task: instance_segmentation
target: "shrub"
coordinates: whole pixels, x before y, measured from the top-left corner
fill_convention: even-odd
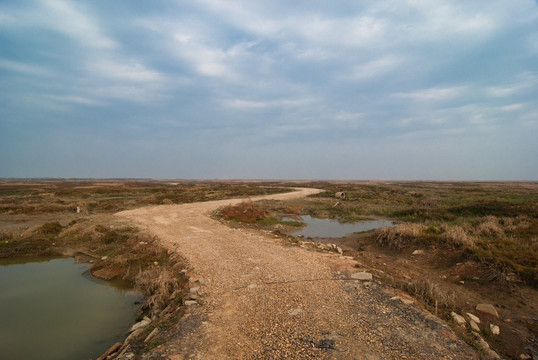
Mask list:
[[[499,223],[499,219],[494,216],[486,216],[482,221],[477,228],[476,234],[484,236],[490,236],[503,237],[505,233],[502,227]]]
[[[444,231],[442,235],[443,240],[444,240],[446,245],[452,247],[458,248],[462,247],[466,248],[471,247],[474,243],[473,238],[467,234],[465,230],[460,226],[445,226],[441,227]]]
[[[54,222],[49,222],[42,225],[38,230],[40,234],[47,235],[55,235],[59,234],[62,230],[63,229],[62,225],[58,222]]]
[[[170,271],[165,269],[149,268],[139,273],[135,279],[135,286],[143,292],[148,297],[144,306],[155,310],[156,313],[165,308],[171,300],[171,296],[176,290],[180,290],[182,288],[183,284],[179,277],[175,275]]]
[[[221,216],[225,219],[251,223],[268,218],[272,215],[269,211],[261,209],[257,207],[250,201],[248,202],[242,202],[236,205],[231,205],[224,207],[221,211]]]
[[[403,289],[412,295],[420,299],[430,306],[438,306],[447,309],[452,309],[455,305],[456,294],[450,290],[446,291],[430,280],[416,280],[403,286]]]
[[[420,224],[415,224],[405,223],[393,228],[389,227],[383,228],[379,230],[377,235],[376,240],[380,245],[400,250],[410,245],[415,242],[416,238],[420,236],[426,227]]]

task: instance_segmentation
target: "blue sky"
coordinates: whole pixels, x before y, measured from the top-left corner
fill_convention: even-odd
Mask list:
[[[538,180],[538,6],[536,1],[465,1],[418,0],[370,1],[196,1],[50,0],[0,1],[0,177],[125,177],[182,178],[457,180]]]

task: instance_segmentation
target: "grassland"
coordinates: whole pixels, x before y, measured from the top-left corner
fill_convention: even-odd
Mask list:
[[[126,281],[146,295],[139,317],[148,316],[158,320],[155,326],[164,329],[172,326],[182,315],[183,296],[188,279],[184,270],[185,264],[181,258],[166,251],[152,235],[114,216],[114,212],[148,205],[175,204],[276,193],[284,190],[265,183],[224,182],[208,182],[114,181],[5,180],[0,182],[0,259],[39,256],[70,256],[81,262],[92,263],[90,271],[95,276],[105,280],[119,280]],[[142,341],[148,333],[141,333],[137,341],[132,342],[132,348],[140,354],[152,347]]]
[[[221,215],[237,214],[227,218],[239,225],[261,227],[286,237],[295,230],[290,226],[265,219],[305,215],[335,219],[341,222],[353,222],[370,219],[389,219],[396,223],[395,227],[385,228],[335,239],[314,238],[309,240],[322,243],[334,243],[344,248],[345,254],[356,259],[359,267],[372,272],[380,279],[413,295],[434,313],[450,321],[450,312],[474,312],[476,303],[490,303],[501,309],[503,320],[496,322],[501,328],[501,335],[493,336],[487,327],[481,328],[481,334],[495,350],[506,358],[519,358],[520,354],[537,351],[538,327],[535,319],[538,308],[538,183],[496,182],[317,182],[300,184],[326,190],[307,199],[285,202],[266,201],[255,204],[256,209],[226,209]],[[455,326],[455,330],[470,343],[474,342],[472,333]],[[334,197],[337,192],[345,192],[345,199]],[[413,255],[415,250],[420,250],[420,255]]]
[[[382,217],[398,220],[403,223],[396,228],[379,231],[376,238],[380,245],[400,250],[406,247],[415,246],[454,248],[463,249],[468,256],[507,272],[514,272],[530,286],[538,287],[538,183],[425,183],[405,182],[407,183],[346,184],[331,184],[324,187],[328,190],[317,197],[326,201],[317,203],[309,210],[312,214],[337,218],[343,221],[355,221],[365,217]],[[340,201],[339,206],[334,206],[334,202],[327,204],[326,199],[334,199],[335,191],[346,191],[346,199]]]

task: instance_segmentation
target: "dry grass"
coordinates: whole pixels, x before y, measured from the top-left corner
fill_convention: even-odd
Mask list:
[[[440,227],[443,231],[442,236],[446,246],[454,248],[469,248],[473,246],[475,242],[473,237],[469,235],[463,227],[457,225],[453,226],[444,225]]]
[[[376,240],[380,245],[389,247],[398,250],[400,250],[414,243],[419,236],[424,230],[426,226],[419,224],[415,224],[405,223],[393,228],[389,227],[383,228],[379,230],[377,235]]]
[[[493,216],[486,216],[481,222],[478,226],[476,230],[476,235],[489,236],[493,236],[501,238],[505,236],[504,230],[497,217]]]
[[[455,305],[456,294],[452,291],[445,291],[432,281],[425,279],[427,280],[415,280],[410,283],[402,285],[402,288],[410,294],[432,307],[447,309],[453,309]]]
[[[260,209],[256,206],[250,201],[248,202],[243,202],[239,204],[227,206],[223,208],[220,212],[221,215],[224,219],[251,223],[271,217],[271,213],[267,210]]]
[[[297,205],[294,206],[292,205],[285,207],[284,212],[288,214],[299,215],[300,215],[303,209],[303,206]]]
[[[135,279],[135,287],[144,293],[147,299],[143,308],[151,309],[154,313],[158,313],[168,306],[170,302],[174,299],[173,294],[182,290],[185,284],[185,279],[182,279],[169,270],[153,267],[140,272]]]

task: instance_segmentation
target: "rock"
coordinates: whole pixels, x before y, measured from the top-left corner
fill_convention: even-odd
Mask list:
[[[159,328],[156,328],[151,332],[150,333],[145,339],[144,342],[146,343],[150,340],[159,332]]]
[[[401,302],[406,305],[410,305],[414,303],[414,301],[410,299],[400,298]]]
[[[335,349],[335,340],[330,338],[324,338],[314,343],[315,347],[319,348],[328,349]]]
[[[151,321],[148,317],[144,317],[140,322],[134,324],[129,330],[129,332],[133,332],[139,329],[141,329],[147,326],[151,323]]]
[[[126,339],[124,343],[126,344],[130,344],[132,340],[137,338],[138,336],[144,332],[145,331],[141,328],[131,332],[131,333]]]
[[[459,325],[463,325],[466,324],[466,320],[460,315],[454,312],[451,312],[451,316],[455,322]]]
[[[424,254],[424,250],[417,250],[413,251],[412,255],[422,255]]]
[[[248,289],[253,289],[257,287],[257,284],[254,283],[247,286]]]
[[[185,302],[184,300],[184,305],[186,306],[190,306],[198,304],[197,303],[197,301],[191,300],[186,300]]]
[[[351,278],[353,279],[365,281],[371,281],[372,279],[372,274],[365,272],[359,272],[351,274]]]
[[[486,359],[500,359],[500,357],[495,351],[491,350],[488,343],[481,337],[479,335],[475,335],[477,340],[478,346],[483,350]]]
[[[289,315],[292,316],[296,316],[304,312],[301,308],[295,308],[297,309],[293,309],[289,311]]]
[[[532,360],[531,356],[526,354],[520,354],[519,357],[522,360]]]
[[[127,357],[123,356],[127,353],[131,351],[131,346],[127,344],[126,346],[123,346],[121,351],[116,355],[115,355],[117,359],[124,359]]]
[[[493,305],[489,304],[479,304],[476,306],[476,310],[482,312],[493,315],[494,316],[498,318],[499,316],[497,311]]]
[[[186,297],[186,300],[200,300],[200,296],[197,296],[199,295],[193,293],[189,293]]]
[[[495,335],[500,335],[500,330],[499,326],[492,324],[490,324],[490,328],[491,332]]]
[[[108,256],[105,256],[101,257],[101,260],[107,260],[108,258]]]
[[[98,358],[96,359],[98,360],[102,360],[106,359],[109,355],[113,354],[119,351],[123,345],[123,343],[119,342],[117,343],[116,343],[112,346],[102,355]]]
[[[467,317],[471,320],[478,324],[480,323],[480,318],[475,315],[471,313],[466,313]]]
[[[480,332],[480,329],[475,321],[471,319],[470,322],[471,329],[477,332]]]

